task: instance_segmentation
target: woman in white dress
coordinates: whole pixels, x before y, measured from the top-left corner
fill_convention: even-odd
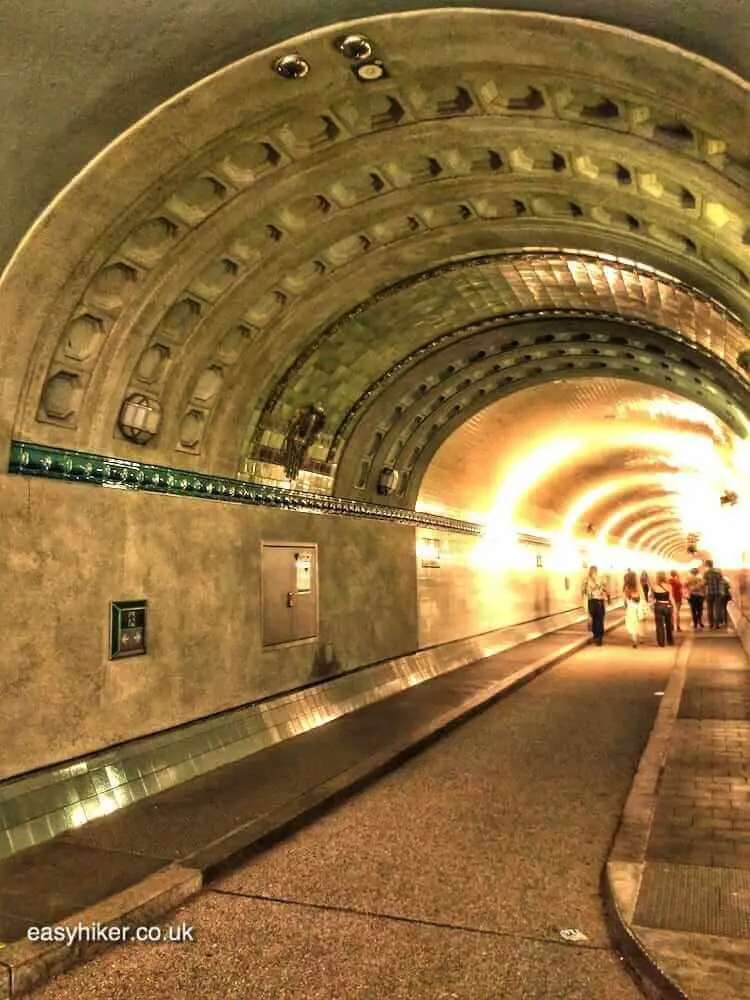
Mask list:
[[[631,639],[632,645],[636,649],[643,636],[643,624],[645,600],[641,592],[635,572],[630,571],[625,574],[623,588],[623,594],[625,605],[625,627]]]

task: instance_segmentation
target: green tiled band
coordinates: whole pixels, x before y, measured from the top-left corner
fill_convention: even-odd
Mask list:
[[[541,619],[500,629],[356,669],[302,689],[280,695],[96,753],[92,755],[0,783],[0,860],[97,818],[309,730],[431,678],[585,619],[579,607]]]
[[[113,487],[252,505],[353,517],[362,517],[443,529],[468,534],[481,534],[481,526],[472,522],[365,502],[312,493],[306,493],[234,479],[200,474],[184,470],[12,440],[8,472],[12,473]]]

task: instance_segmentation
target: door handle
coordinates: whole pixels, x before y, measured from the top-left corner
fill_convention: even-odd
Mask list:
[[[294,597],[295,597],[294,593],[290,591],[291,592],[287,592],[286,605],[289,608],[293,607],[295,602]]]

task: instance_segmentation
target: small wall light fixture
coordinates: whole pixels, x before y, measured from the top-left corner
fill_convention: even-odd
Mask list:
[[[721,506],[731,505],[735,505],[738,501],[738,494],[733,491],[725,491],[720,498],[720,502]]]
[[[380,60],[375,59],[357,64],[352,67],[353,71],[359,80],[366,83],[374,82],[383,78],[388,75],[384,65]]]
[[[122,405],[118,419],[118,425],[121,432],[126,439],[138,444],[146,444],[154,437],[158,430],[161,417],[160,408],[157,401],[141,394],[133,394],[125,399]]]
[[[400,477],[398,471],[390,467],[386,466],[381,470],[377,483],[377,494],[385,496],[392,494],[397,488]]]
[[[309,64],[303,59],[299,53],[291,53],[280,57],[274,61],[273,67],[277,74],[286,79],[300,79],[305,77],[309,72]]]

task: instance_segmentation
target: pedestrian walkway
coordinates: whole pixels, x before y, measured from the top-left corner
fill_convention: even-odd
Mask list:
[[[601,874],[640,755],[647,742],[677,652],[673,649],[632,651],[623,629],[614,631],[600,648],[589,644],[508,696],[496,701],[329,811],[207,884],[202,893],[181,905],[171,920],[195,929],[195,945],[132,945],[112,949],[34,993],[32,1000],[161,1000],[361,1000],[640,1000],[639,991],[612,947],[599,892]]]
[[[750,995],[750,664],[737,638],[732,633],[700,632],[689,639],[670,684],[626,809],[608,869],[610,887],[624,933],[619,942],[664,997],[688,997],[692,1000],[746,1000]]]
[[[590,646],[585,626],[579,625],[522,645],[410,689],[0,863],[0,973],[0,998],[19,995],[102,949],[98,942],[45,944],[19,940],[30,925],[158,924],[170,919],[196,927],[196,944],[132,944],[110,950],[32,994],[34,1000],[248,997],[264,1000],[449,1000],[638,999],[638,989],[611,951],[611,937],[649,996],[703,1000],[748,1000],[750,986],[750,667],[735,634],[682,632],[675,648],[658,649],[652,641],[633,651],[622,629],[610,633],[602,649]],[[434,738],[487,706],[492,706],[437,743]],[[349,796],[380,776],[364,795]]]
[[[0,862],[0,960],[0,1000],[19,994],[102,947],[102,942],[32,942],[24,939],[29,926],[152,923],[199,889],[205,881],[314,815],[316,811],[398,763],[445,729],[493,699],[527,681],[591,641],[583,621],[443,675],[136,804]],[[622,618],[619,612],[610,613],[610,629]]]

